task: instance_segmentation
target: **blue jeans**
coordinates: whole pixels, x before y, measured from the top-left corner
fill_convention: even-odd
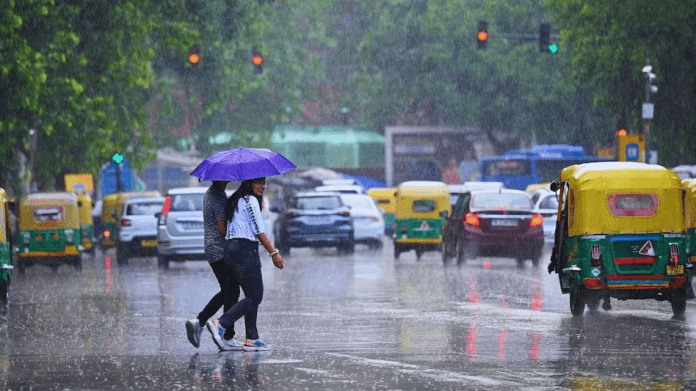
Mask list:
[[[263,298],[263,286],[260,260],[258,250],[258,242],[240,239],[233,239],[228,241],[224,256],[224,260],[228,278],[235,279],[244,293],[245,297],[234,305],[220,317],[219,321],[222,328],[227,328],[235,323],[241,317],[245,317],[246,339],[259,339],[256,325],[258,308]],[[224,338],[229,339],[231,338],[227,332]]]

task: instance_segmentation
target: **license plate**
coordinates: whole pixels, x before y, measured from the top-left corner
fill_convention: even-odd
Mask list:
[[[684,267],[683,265],[671,266],[668,265],[666,268],[666,274],[669,275],[679,275],[684,274]]]
[[[148,240],[142,240],[141,242],[141,246],[144,247],[152,247],[157,246],[157,239],[152,239]]]
[[[185,229],[202,229],[203,225],[201,222],[182,222],[182,227]]]
[[[314,216],[312,217],[308,217],[307,220],[309,224],[329,224],[329,218],[325,216]]]
[[[505,227],[515,227],[519,224],[517,220],[509,219],[494,219],[490,222],[492,226]]]

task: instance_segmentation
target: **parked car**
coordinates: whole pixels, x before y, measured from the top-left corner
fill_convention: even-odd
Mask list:
[[[341,198],[344,203],[349,206],[351,215],[353,219],[354,237],[355,243],[360,243],[365,244],[372,249],[381,248],[383,244],[382,240],[384,229],[384,220],[381,211],[377,207],[374,201],[370,196],[359,194],[341,194]]]
[[[553,245],[556,227],[558,204],[557,194],[549,189],[537,189],[530,192],[534,206],[534,212],[539,214],[544,217],[543,229],[544,233],[544,243],[548,245]]]
[[[172,188],[167,192],[161,211],[158,215],[157,244],[157,255],[159,267],[167,269],[170,261],[205,260],[204,249],[203,200],[207,187]]]
[[[117,263],[120,265],[127,264],[129,258],[133,256],[153,256],[157,254],[157,213],[161,212],[165,198],[161,197],[157,198],[145,197],[135,197],[129,199],[124,203],[122,212],[118,220],[119,227],[116,247],[117,255]]]
[[[292,247],[337,247],[339,253],[349,254],[354,252],[354,230],[350,210],[343,202],[339,193],[325,192],[304,192],[295,194],[289,201],[286,210],[276,218],[273,229],[274,245],[284,256],[289,254]],[[272,209],[272,211],[279,213],[281,211]]]
[[[478,256],[509,257],[515,258],[521,266],[525,259],[531,259],[534,266],[538,266],[544,244],[543,229],[543,217],[533,210],[534,206],[530,194],[524,191],[507,189],[497,190],[478,190],[467,192],[460,197],[452,212],[447,218],[445,224],[443,244],[443,261],[447,263],[450,258],[455,257],[460,264]]]
[[[353,185],[341,184],[339,185],[325,185],[316,187],[314,191],[321,192],[334,192],[344,194],[365,194],[363,187],[359,185]]]

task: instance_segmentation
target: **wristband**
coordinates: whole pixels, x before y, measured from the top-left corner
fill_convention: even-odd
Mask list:
[[[269,258],[270,256],[271,258],[275,255],[279,254],[279,250],[276,249],[276,250],[269,254]]]

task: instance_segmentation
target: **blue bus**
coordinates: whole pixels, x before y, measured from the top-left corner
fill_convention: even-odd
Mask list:
[[[540,145],[534,146],[527,150],[510,150],[502,155],[492,156],[480,160],[480,181],[495,181],[502,182],[506,188],[525,190],[528,185],[551,182],[559,178],[561,170],[568,166],[582,163],[612,160],[601,157],[586,155],[583,147],[565,144],[556,144],[552,145]]]

